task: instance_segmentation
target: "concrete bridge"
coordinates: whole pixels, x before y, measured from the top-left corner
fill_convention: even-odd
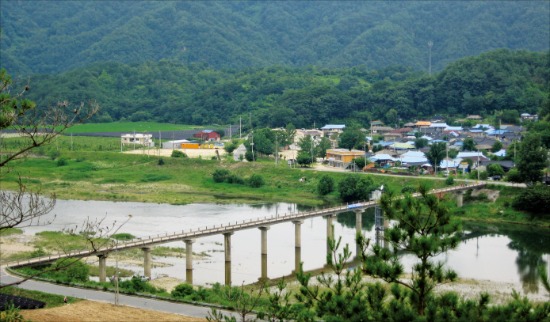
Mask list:
[[[326,218],[327,255],[330,251],[328,244],[328,239],[334,239],[333,224],[333,218],[340,213],[352,211],[356,213],[356,233],[362,233],[362,214],[367,208],[376,207],[378,200],[355,203],[292,214],[288,214],[247,220],[237,222],[181,231],[142,238],[138,240],[114,245],[94,250],[88,250],[35,258],[28,260],[9,263],[5,266],[14,268],[28,266],[32,266],[50,263],[63,258],[81,258],[93,256],[99,256],[99,281],[106,282],[106,259],[110,253],[135,248],[141,248],[144,254],[144,276],[151,278],[151,248],[156,245],[177,241],[184,241],[186,245],[186,283],[193,284],[193,273],[192,246],[195,240],[207,236],[223,234],[224,238],[225,268],[225,285],[231,285],[231,237],[235,232],[247,229],[258,228],[261,233],[261,280],[267,280],[267,233],[271,225],[289,222],[294,223],[295,233],[295,271],[299,271],[301,260],[301,226],[306,218],[321,217]],[[464,185],[434,190],[429,193],[441,195],[450,193],[455,194],[457,206],[461,207],[463,203],[463,192],[470,189],[478,189],[485,186],[485,182],[470,185]],[[378,221],[379,217],[376,222],[378,232],[382,230],[384,223]],[[360,245],[356,245],[356,254],[360,253]],[[419,196],[418,192],[412,196]]]

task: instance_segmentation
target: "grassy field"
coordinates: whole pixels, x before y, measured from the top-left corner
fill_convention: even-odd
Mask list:
[[[165,123],[145,122],[113,122],[111,123],[96,123],[78,124],[70,128],[66,132],[67,134],[74,133],[87,133],[110,132],[136,132],[140,133],[162,131],[173,131],[182,130],[201,129],[206,127],[200,126]]]
[[[316,190],[319,177],[324,174],[333,177],[336,183],[351,174],[340,172],[319,172],[304,168],[289,168],[283,163],[276,165],[273,160],[262,160],[252,163],[234,162],[228,157],[220,161],[212,160],[164,157],[164,165],[159,165],[159,157],[140,154],[121,154],[118,139],[80,137],[76,139],[65,136],[57,139],[47,147],[36,149],[35,154],[11,163],[13,171],[3,176],[3,189],[16,189],[16,178],[21,174],[26,185],[33,189],[38,189],[47,194],[55,194],[62,199],[81,199],[152,202],[176,204],[203,202],[231,203],[288,202],[314,206],[338,202],[336,192],[322,198],[317,195]],[[219,168],[227,169],[232,173],[246,180],[254,173],[262,176],[266,184],[258,189],[241,184],[215,183],[212,178],[212,173]],[[405,185],[415,186],[422,180],[414,177],[408,178],[399,178],[372,176],[376,184],[400,190]],[[21,144],[21,139],[5,139],[5,148],[14,148]],[[425,180],[433,188],[442,187],[444,182]],[[299,182],[302,177],[306,178],[306,182]]]

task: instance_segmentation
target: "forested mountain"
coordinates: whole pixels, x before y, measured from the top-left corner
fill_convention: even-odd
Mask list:
[[[0,5],[1,31],[0,54],[2,67],[15,76],[43,73],[56,73],[100,62],[138,63],[155,62],[164,59],[180,64],[203,63],[212,68],[266,67],[275,65],[299,67],[311,65],[331,68],[359,66],[379,70],[389,66],[400,65],[423,71],[428,71],[428,42],[433,41],[432,53],[433,71],[440,71],[449,63],[461,57],[477,55],[498,48],[544,51],[549,49],[550,2],[546,1],[237,1],[45,1],[1,0]]]
[[[491,115],[504,112],[517,116],[523,112],[536,113],[543,107],[549,108],[550,52],[542,53],[522,51],[497,50],[472,57],[464,58],[450,64],[440,72],[431,75],[402,67],[391,67],[379,70],[373,70],[362,67],[328,68],[310,67],[263,67],[243,69],[214,69],[200,63],[186,64],[169,61],[149,62],[140,64],[102,63],[56,75],[32,76],[28,97],[42,106],[51,105],[60,100],[67,100],[73,103],[92,99],[97,100],[102,109],[95,121],[129,120],[136,121],[149,120],[178,123],[203,125],[237,123],[240,117],[246,120],[251,119],[254,126],[284,126],[290,122],[299,127],[321,126],[327,123],[355,121],[367,127],[371,120],[380,119],[392,126],[410,120],[441,114],[457,117],[473,114]]]

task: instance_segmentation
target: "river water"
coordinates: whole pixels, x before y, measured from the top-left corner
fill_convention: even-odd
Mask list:
[[[46,230],[60,230],[80,226],[87,220],[104,220],[104,225],[126,222],[119,230],[141,238],[161,234],[170,233],[262,217],[276,216],[305,210],[293,204],[234,205],[218,204],[202,204],[176,205],[124,202],[58,200],[54,210],[45,219],[54,221],[50,225],[24,228],[25,232],[31,234]],[[525,293],[543,292],[538,277],[537,266],[550,260],[550,231],[508,225],[466,224],[463,241],[457,249],[441,255],[437,259],[456,271],[460,277],[511,283],[521,286]],[[250,283],[258,280],[261,274],[260,229],[251,229],[236,232],[232,237],[232,284]],[[290,274],[294,268],[294,223],[272,225],[268,231],[268,277],[274,278]],[[194,261],[194,284],[209,285],[218,282],[224,284],[224,268],[223,235],[200,238],[193,245],[193,252],[209,255]],[[302,239],[302,259],[305,270],[321,268],[326,262],[326,221],[322,217],[304,220],[301,231]],[[169,276],[185,280],[185,258],[153,258],[152,277]],[[349,244],[351,252],[355,252],[355,213],[340,214],[333,222],[335,238],[342,237],[342,245]],[[363,214],[363,232],[367,238],[375,239],[374,216],[371,210]],[[413,257],[405,256],[402,261],[407,269],[413,262]],[[143,274],[143,268],[138,266],[127,266],[139,275]],[[163,246],[185,247],[184,242],[173,242]]]

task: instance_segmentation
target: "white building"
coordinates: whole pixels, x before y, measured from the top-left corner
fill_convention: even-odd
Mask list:
[[[155,145],[152,138],[152,134],[151,134],[132,133],[134,134],[125,134],[121,135],[121,145],[139,145],[147,147],[154,147]]]

